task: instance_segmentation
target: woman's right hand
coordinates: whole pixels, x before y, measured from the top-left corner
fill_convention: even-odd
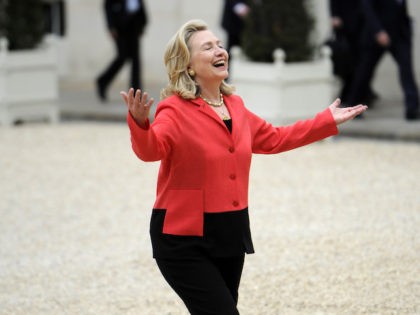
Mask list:
[[[336,16],[332,16],[334,17],[331,17],[331,24],[334,30],[335,29],[339,29],[343,26],[343,22],[341,18]]]
[[[137,89],[135,93],[133,88],[130,88],[128,93],[124,91],[120,92],[120,94],[124,100],[130,113],[138,125],[145,128],[150,112],[151,106],[153,105],[154,99],[152,98],[148,99],[148,95],[146,91],[142,93],[140,89]]]
[[[391,43],[391,39],[386,31],[381,31],[376,34],[376,40],[378,44],[382,47],[389,47]]]

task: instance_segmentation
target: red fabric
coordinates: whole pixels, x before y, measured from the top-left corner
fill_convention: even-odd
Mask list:
[[[329,108],[320,113],[313,119],[298,122],[290,126],[274,127],[245,108],[240,96],[233,95],[223,97],[232,117],[232,132],[231,134],[216,113],[199,98],[191,101],[185,100],[177,96],[171,96],[158,104],[154,121],[145,128],[138,126],[130,114],[126,115],[131,134],[132,148],[136,155],[144,161],[161,161],[157,186],[157,195],[154,208],[167,210],[164,225],[164,233],[179,235],[203,235],[203,212],[220,212],[240,210],[248,207],[248,192],[249,172],[252,153],[273,154],[293,149],[339,133]]]

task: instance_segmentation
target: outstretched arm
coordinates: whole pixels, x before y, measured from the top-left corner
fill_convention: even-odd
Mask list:
[[[336,99],[329,107],[329,108],[334,119],[337,125],[341,124],[347,121],[352,119],[366,111],[368,107],[365,105],[360,104],[355,106],[342,108],[340,107],[341,101],[340,99]]]

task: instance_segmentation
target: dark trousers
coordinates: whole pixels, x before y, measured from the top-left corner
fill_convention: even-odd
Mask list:
[[[157,264],[166,281],[179,296],[181,298],[192,315],[239,315],[236,305],[238,301],[238,291],[244,263],[244,255],[234,257],[212,258],[204,256],[185,259],[156,259]]]
[[[138,32],[134,26],[132,27],[128,26],[127,28],[118,32],[118,37],[114,40],[116,47],[116,56],[102,74],[99,76],[98,81],[105,89],[109,85],[120,70],[126,61],[131,61],[131,74],[130,87],[136,89],[141,88],[140,59],[139,52],[140,54]]]
[[[231,49],[236,46],[239,47],[241,47],[241,43],[240,34],[235,34],[229,33],[227,37],[227,45],[226,49],[229,55],[229,60],[232,61]],[[229,71],[232,72],[232,66],[230,63],[229,67]],[[228,82],[231,80],[228,78],[226,78],[226,82]]]
[[[355,72],[355,66],[357,65],[359,58],[359,54],[360,50],[359,45],[359,34],[352,34],[344,33],[340,34],[337,32],[336,37],[342,36],[346,39],[348,47],[347,46],[348,51],[348,55],[346,59],[341,61],[343,63],[341,66],[342,71],[338,74],[342,80],[342,85],[339,97],[343,103],[348,103],[348,97],[353,80]]]
[[[235,46],[241,47],[241,43],[240,34],[228,34],[227,43],[227,50],[230,55],[231,48]]]
[[[404,93],[404,97],[406,114],[414,114],[418,112],[419,106],[419,100],[418,91],[413,70],[411,39],[400,39],[392,43],[388,49],[398,66],[399,74],[399,80]],[[372,45],[365,48],[361,54],[359,63],[355,75],[353,83],[351,88],[349,100],[349,105],[354,105],[363,102],[363,95],[366,95],[366,90],[368,87],[374,73],[377,63],[386,51],[386,49],[377,45]]]

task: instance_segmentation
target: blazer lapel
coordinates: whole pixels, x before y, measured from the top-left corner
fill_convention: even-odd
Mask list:
[[[203,114],[209,117],[215,121],[220,125],[225,128],[227,128],[221,119],[214,110],[212,110],[201,98],[197,98],[192,100],[190,101],[197,106],[198,106],[198,110]]]

